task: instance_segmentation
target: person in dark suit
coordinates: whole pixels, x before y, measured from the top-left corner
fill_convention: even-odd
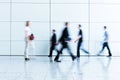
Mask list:
[[[56,37],[57,39],[56,35],[55,30],[54,28],[52,31],[53,34],[50,41],[51,43],[50,52],[48,56],[48,57],[52,57],[53,50],[56,50],[58,54],[58,50],[56,48],[57,42]]]
[[[73,42],[77,42],[78,40],[77,47],[77,57],[80,57],[80,47],[81,49],[81,50],[88,54],[89,54],[89,52],[82,48],[81,47],[83,40],[83,34],[80,23],[78,26],[79,31],[78,34],[78,38]]]
[[[56,56],[54,60],[54,61],[58,62],[62,62],[58,60],[60,59],[59,58],[60,54],[62,54],[63,49],[67,49],[73,61],[74,61],[75,57],[76,58],[72,53],[69,46],[68,47],[68,43],[71,39],[69,36],[68,29],[69,25],[68,27],[68,22],[65,22],[65,27],[63,31],[62,30],[62,34],[58,42],[61,43],[62,46],[59,52]]]
[[[99,57],[101,52],[102,53],[106,46],[107,50],[108,48],[108,54],[110,54],[106,57],[111,57],[112,56],[111,51],[108,44],[109,36],[107,31],[107,27],[105,25],[104,28],[104,39],[103,46],[101,50],[98,55]]]

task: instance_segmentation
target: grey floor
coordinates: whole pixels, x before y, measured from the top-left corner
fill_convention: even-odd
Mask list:
[[[57,63],[53,61],[53,62],[46,56],[38,56],[40,57],[31,56],[31,60],[26,62],[22,56],[0,56],[0,80],[120,80],[120,57],[110,57],[112,58],[105,57],[82,57],[78,59],[77,59],[73,62],[70,57],[61,57],[62,62],[61,63]]]

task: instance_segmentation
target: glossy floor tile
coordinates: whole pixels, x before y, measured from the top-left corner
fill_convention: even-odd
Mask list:
[[[77,59],[74,61],[72,61],[70,57],[61,57],[62,62],[61,63],[57,63],[53,61],[46,56],[40,56],[34,57],[36,56],[31,56],[31,60],[29,61],[24,61],[24,58],[21,56],[0,56],[0,80],[120,80],[120,57],[110,57],[112,58],[104,57],[81,57]],[[54,57],[53,58],[54,60]]]

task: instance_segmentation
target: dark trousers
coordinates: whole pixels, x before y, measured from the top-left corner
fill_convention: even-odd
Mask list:
[[[100,53],[104,51],[103,50],[105,49],[105,46],[108,50],[109,56],[111,56],[112,55],[110,49],[108,45],[108,42],[104,42],[103,44],[102,51],[101,49]]]
[[[53,50],[54,50],[58,53],[60,51],[57,50],[55,46],[57,46],[52,44],[50,48],[50,52],[49,56],[53,57],[52,56]]]
[[[77,57],[80,57],[80,47],[81,49],[82,51],[88,54],[89,54],[89,52],[82,48],[81,48],[82,42],[83,41],[78,41],[77,48]]]
[[[67,49],[69,53],[72,58],[75,57],[72,53],[67,43],[63,44],[62,45],[62,46],[59,52],[56,56],[54,60],[59,60],[60,53],[61,55],[63,50],[63,49]]]
[[[77,48],[77,57],[80,57],[80,49],[82,42],[83,41],[78,41]]]

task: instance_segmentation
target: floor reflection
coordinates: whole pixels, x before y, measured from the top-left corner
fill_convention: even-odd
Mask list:
[[[78,58],[74,61],[75,62],[71,61],[70,57],[62,57],[62,62],[60,63],[55,62],[51,59],[53,58],[49,59],[48,57],[37,57],[31,58],[31,60],[26,62],[23,57],[6,57],[2,56],[1,58],[0,56],[0,80],[116,80],[120,79],[120,75],[119,77],[120,71],[119,69],[120,65],[120,58],[118,57],[83,57]]]

